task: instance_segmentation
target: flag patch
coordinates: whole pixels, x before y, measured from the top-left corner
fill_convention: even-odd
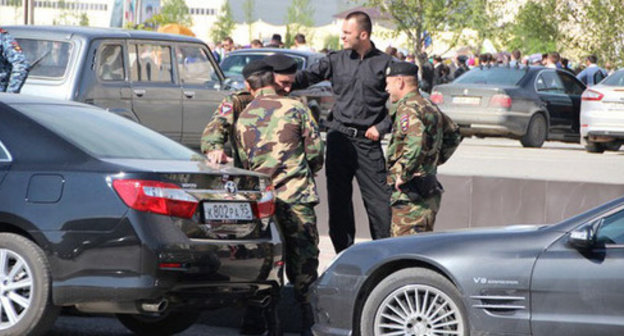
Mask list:
[[[402,132],[405,133],[406,133],[409,127],[409,119],[408,115],[403,115],[400,120],[400,124]]]
[[[233,109],[233,105],[231,103],[225,102],[220,106],[219,113],[220,115],[225,116],[232,112]]]

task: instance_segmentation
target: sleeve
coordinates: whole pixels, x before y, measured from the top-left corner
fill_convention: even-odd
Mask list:
[[[203,154],[213,150],[222,150],[226,141],[231,133],[234,122],[234,95],[230,95],[224,98],[224,99],[213,114],[211,120],[204,129],[201,139],[201,150]]]
[[[331,79],[332,75],[332,68],[331,61],[330,57],[333,57],[334,53],[331,53],[326,56],[322,58],[316,63],[309,66],[306,70],[298,71],[296,75],[295,80],[293,84],[292,90],[303,89],[309,86],[322,81]]]
[[[17,41],[13,37],[6,33],[2,34],[2,42],[3,56],[12,66],[11,73],[8,82],[8,86],[5,92],[14,93],[19,93],[28,75],[29,65],[23,52]]]
[[[422,150],[422,141],[424,130],[424,123],[417,117],[416,113],[409,113],[407,109],[401,109],[396,116],[399,129],[395,132],[400,132],[404,137],[405,144],[403,150],[403,154],[399,159],[397,163],[400,169],[397,174],[405,182],[409,181],[414,175],[416,173],[419,166],[419,161]]]
[[[443,119],[443,135],[442,144],[438,161],[438,165],[445,163],[452,155],[455,151],[461,142],[462,138],[460,133],[459,126],[449,117],[445,113],[441,112],[440,113]]]
[[[586,69],[582,70],[576,77],[585,84],[587,84],[587,78],[586,80],[587,74],[587,67]]]
[[[382,118],[382,121],[375,125],[375,126],[380,134],[380,138],[384,136],[384,134],[389,133],[391,130],[392,124],[392,120],[387,114],[383,120]]]
[[[324,162],[324,145],[320,133],[318,125],[314,119],[311,112],[307,107],[303,106],[303,110],[301,112],[302,119],[301,132],[306,159],[309,165],[311,170],[315,173],[321,170]]]

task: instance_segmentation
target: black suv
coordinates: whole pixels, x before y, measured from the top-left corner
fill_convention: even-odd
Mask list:
[[[52,324],[60,307],[72,306],[83,312],[116,313],[123,324],[137,333],[153,335],[179,332],[194,323],[201,310],[220,307],[241,301],[265,301],[282,286],[282,241],[274,216],[274,193],[268,176],[229,167],[207,165],[201,155],[143,126],[90,105],[0,93],[0,241],[0,335],[36,335],[44,333]]]

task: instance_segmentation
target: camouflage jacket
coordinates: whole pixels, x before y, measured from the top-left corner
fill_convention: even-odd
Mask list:
[[[17,42],[8,32],[1,28],[0,29],[0,92],[19,93],[28,75],[29,65],[21,48]]]
[[[276,191],[277,198],[289,203],[309,203],[316,204],[319,200],[313,175],[323,167],[323,145],[318,126],[314,120],[309,109],[299,101],[286,97],[278,96],[274,90],[266,89],[260,91],[255,98],[240,115],[235,126],[235,138],[239,148],[239,155],[243,168],[266,174],[270,176]]]
[[[448,159],[460,143],[459,127],[448,117],[444,114],[434,105],[416,92],[411,92],[402,98],[391,113],[393,124],[392,137],[387,151],[388,159],[388,183],[394,185],[399,176],[405,183],[416,177],[437,174],[437,166],[441,164]],[[392,200],[408,200],[407,195],[395,189],[392,196]]]
[[[233,126],[240,114],[253,99],[250,93],[245,91],[240,91],[225,97],[212,116],[211,120],[206,126],[201,139],[201,150],[203,154],[213,150],[222,150],[226,141],[233,135]]]

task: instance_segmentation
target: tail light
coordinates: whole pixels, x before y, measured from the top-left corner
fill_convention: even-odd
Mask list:
[[[587,101],[601,101],[604,96],[605,95],[597,91],[590,89],[588,89],[584,91],[581,97],[582,100]]]
[[[491,107],[504,108],[510,108],[512,104],[512,100],[510,96],[503,94],[497,94],[493,96],[492,96],[489,102],[489,106]]]
[[[435,91],[430,95],[430,100],[435,104],[439,105],[444,103],[444,100],[443,95],[441,92]]]
[[[274,188],[272,184],[269,184],[262,193],[261,199],[256,202],[252,204],[252,209],[256,218],[267,218],[273,216],[275,212],[275,203]]]
[[[113,180],[113,187],[125,204],[129,207],[135,210],[149,212],[183,218],[190,218],[195,214],[199,201],[191,195],[187,193],[180,187],[174,184],[156,181],[128,179]]]

